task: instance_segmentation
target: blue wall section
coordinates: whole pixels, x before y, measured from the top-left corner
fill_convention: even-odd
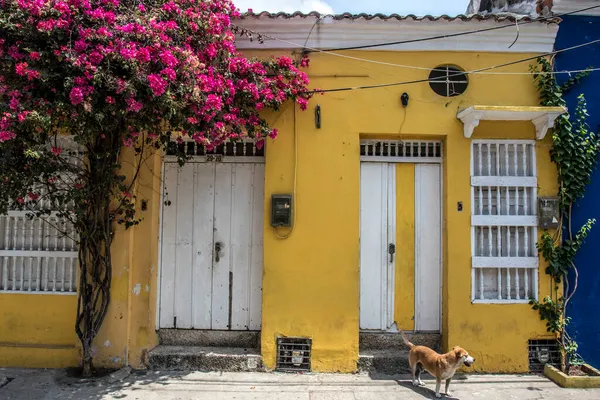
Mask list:
[[[568,308],[568,314],[573,318],[568,330],[579,344],[579,352],[586,362],[600,367],[600,170],[596,169],[584,198],[578,201],[574,209],[573,226],[578,228],[590,218],[596,218],[597,222],[577,257],[576,262],[579,272],[579,287]],[[598,39],[600,39],[600,17],[563,16],[555,46],[557,50]],[[592,131],[600,134],[600,71],[592,73],[577,85],[566,95],[569,111],[573,114],[579,93],[584,93],[589,114],[588,123]],[[575,70],[584,69],[589,66],[600,69],[600,43],[571,51],[561,53],[556,56],[556,70]],[[566,76],[561,75],[558,81],[565,80]]]

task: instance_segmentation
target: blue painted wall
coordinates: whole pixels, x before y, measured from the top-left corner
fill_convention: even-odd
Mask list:
[[[573,318],[568,330],[579,344],[579,352],[586,362],[600,367],[600,169],[596,169],[584,197],[576,205],[573,216],[573,226],[578,228],[589,218],[596,218],[597,221],[583,247],[578,254],[576,261],[579,272],[579,284],[578,289],[568,308],[568,314]],[[557,50],[598,39],[600,39],[600,17],[572,16],[563,16],[555,46]],[[574,113],[578,94],[584,93],[589,114],[588,123],[593,131],[600,134],[600,71],[592,73],[577,85],[566,95],[569,111]],[[573,70],[584,69],[589,66],[600,69],[600,43],[559,54],[555,58],[557,70]],[[567,78],[561,75],[559,81]]]

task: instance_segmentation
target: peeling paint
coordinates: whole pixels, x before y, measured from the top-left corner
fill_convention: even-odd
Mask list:
[[[104,344],[105,347],[110,347],[112,346],[110,341],[108,340],[106,340]]]
[[[133,290],[133,294],[138,295],[141,293],[141,285],[142,284],[138,283],[134,286]]]
[[[148,285],[145,286],[145,291],[148,292],[149,292],[150,288],[150,286]]]
[[[119,357],[115,357],[110,360],[114,363],[119,363],[121,362],[121,358]]]

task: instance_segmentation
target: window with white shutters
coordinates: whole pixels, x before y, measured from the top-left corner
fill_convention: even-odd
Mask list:
[[[39,191],[40,198],[31,211],[10,211],[5,215],[0,215],[0,292],[21,293],[75,294],[77,290],[78,274],[78,254],[77,235],[73,225],[68,219],[60,216],[57,207],[48,199],[43,189]],[[77,147],[69,137],[60,137],[57,141],[64,152],[61,156],[76,165],[81,165],[81,157],[76,153]],[[52,212],[40,218],[32,216],[36,210],[46,210]],[[65,184],[70,180],[65,176]]]
[[[526,303],[531,298],[537,298],[539,258],[535,245],[537,238],[537,179],[534,141],[504,140],[474,140],[472,144],[471,158],[472,214],[471,220],[472,230],[472,301],[483,303]]]

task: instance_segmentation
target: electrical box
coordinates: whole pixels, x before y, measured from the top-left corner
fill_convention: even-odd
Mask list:
[[[545,229],[555,229],[559,227],[559,201],[558,197],[542,197],[538,199],[538,209],[539,227]]]
[[[277,195],[272,195],[271,202],[271,227],[291,227],[292,223],[292,196],[284,194],[279,194]]]

